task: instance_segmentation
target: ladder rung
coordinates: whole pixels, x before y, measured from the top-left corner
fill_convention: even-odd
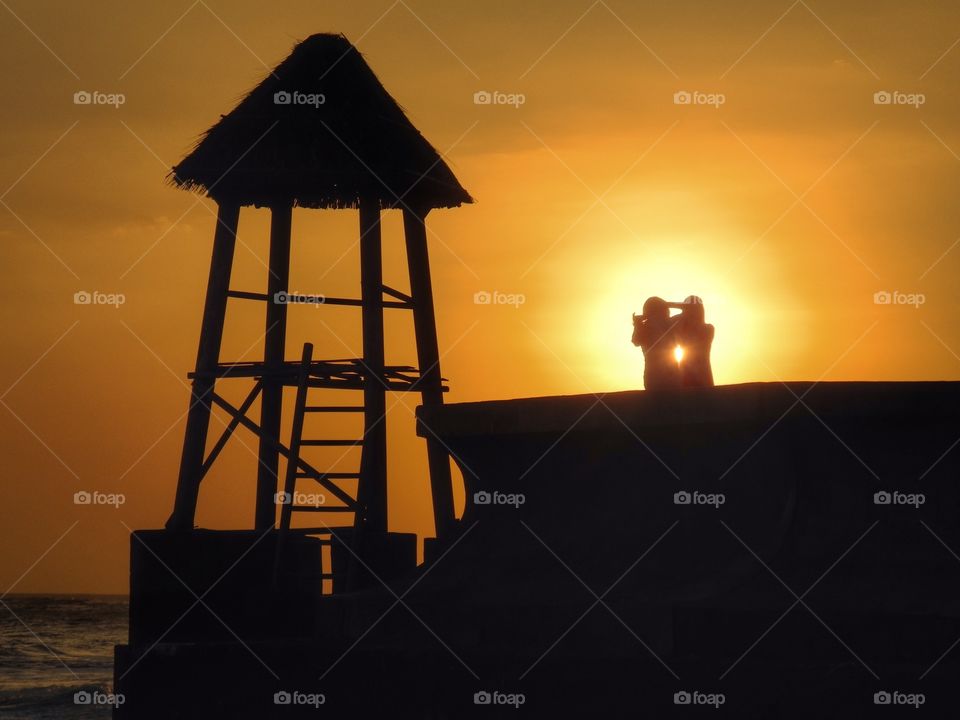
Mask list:
[[[362,299],[347,298],[327,297],[326,296],[324,304],[331,305],[353,306],[358,307],[362,306]]]
[[[355,440],[351,439],[333,439],[329,440],[325,439],[323,440],[301,440],[300,442],[301,446],[358,446],[364,443],[362,439]]]
[[[320,545],[332,544],[334,540],[334,534],[339,530],[349,530],[353,528],[343,526],[326,526],[322,527],[293,527],[289,528],[289,532],[316,534],[325,534],[330,537],[316,538],[316,540]]]
[[[304,412],[364,412],[364,406],[304,406]]]
[[[362,299],[348,298],[326,297],[320,294],[313,295],[324,300],[313,303],[302,303],[306,304],[329,305],[362,307]],[[272,302],[273,296],[263,293],[233,290],[229,290],[226,295],[231,298]],[[404,299],[395,301],[387,300],[381,300],[382,307],[389,308],[412,309],[412,302]],[[395,297],[400,297],[402,293],[393,293],[387,292]],[[308,293],[297,293],[296,295],[306,296]]]
[[[242,291],[231,290],[227,292],[227,296],[231,298],[265,301],[269,301],[271,299],[269,295],[265,293],[261,293]]]
[[[347,512],[351,513],[355,511],[346,506],[320,506],[302,505],[300,506],[290,506],[290,511],[295,512]]]
[[[355,307],[362,307],[362,299],[346,298],[342,298],[326,297],[323,304],[328,305],[350,306]],[[408,309],[411,307],[409,303],[404,301],[399,301],[381,300],[380,305],[385,308],[391,308]]]
[[[313,478],[336,479],[344,479],[359,478],[361,473],[355,472],[335,472],[317,473],[300,471],[296,473],[296,477],[301,478]]]

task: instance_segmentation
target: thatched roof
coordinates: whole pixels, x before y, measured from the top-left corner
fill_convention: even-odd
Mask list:
[[[360,199],[379,201],[382,207],[401,206],[397,199],[415,210],[456,206],[473,201],[437,152],[408,119],[355,48],[343,35],[316,34],[299,43],[281,64],[201,137],[194,150],[175,167],[168,179],[178,187],[203,192],[218,201],[260,206],[291,202],[298,206],[316,208],[356,207]]]

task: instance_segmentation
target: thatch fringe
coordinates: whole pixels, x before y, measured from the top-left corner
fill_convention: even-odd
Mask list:
[[[309,208],[356,208],[361,200],[378,202],[383,209],[404,205],[418,209],[453,207],[473,201],[432,145],[419,133],[358,52],[343,35],[315,34],[297,45],[290,55],[199,139],[193,151],[172,169],[167,181],[180,188],[209,195],[217,201],[258,206],[285,204]]]

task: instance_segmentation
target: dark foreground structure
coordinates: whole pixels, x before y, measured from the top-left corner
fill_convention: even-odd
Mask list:
[[[115,651],[116,720],[331,718],[598,717],[665,717],[706,712],[740,718],[865,717],[881,705],[954,709],[955,644],[960,635],[959,437],[960,383],[758,385],[444,405],[428,253],[427,214],[472,202],[443,159],[413,126],[352,45],[340,35],[315,35],[300,43],[287,59],[214,125],[170,175],[177,186],[206,193],[219,207],[173,514],[163,530],[137,531],[131,539],[130,641]],[[420,394],[419,442],[427,454],[436,537],[424,542],[425,562],[418,567],[416,537],[388,531],[386,397],[394,391]],[[357,212],[360,297],[327,298],[318,287],[299,297],[290,287],[294,207]],[[248,476],[234,479],[256,487],[251,530],[210,531],[194,527],[202,482],[236,433],[253,433],[258,448]],[[303,304],[358,311],[362,357],[342,358],[342,348],[287,347],[287,310]],[[266,292],[230,285],[241,207],[268,208],[271,216]],[[264,307],[264,356],[243,362],[220,357],[228,304],[258,302]],[[399,290],[383,284],[382,212],[401,212],[410,288]],[[387,365],[384,324],[386,311],[411,311],[418,367]],[[466,477],[466,506],[460,518],[455,511],[451,456]]]
[[[420,408],[421,434],[439,437],[464,471],[468,503],[452,534],[426,545],[427,562],[415,568],[413,542],[391,543],[390,552],[371,552],[358,590],[321,596],[315,576],[320,550],[305,537],[291,553],[301,574],[272,589],[268,579],[276,532],[157,531],[137,533],[132,542],[131,644],[117,649],[117,691],[127,696],[117,718],[175,718],[392,717],[654,717],[841,718],[897,715],[923,701],[921,709],[947,718],[958,705],[954,688],[960,663],[954,647],[960,637],[960,493],[957,482],[960,471],[960,383],[794,383],[742,385],[654,394],[638,392],[486,402]],[[334,565],[346,563],[346,546],[334,541]]]

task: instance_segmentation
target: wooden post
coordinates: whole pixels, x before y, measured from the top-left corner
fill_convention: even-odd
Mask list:
[[[269,377],[270,372],[280,370],[284,364],[287,310],[287,304],[276,302],[277,294],[288,292],[292,214],[292,204],[271,207],[271,221],[264,359],[266,375],[264,381],[261,403],[259,458],[256,493],[255,528],[259,530],[265,530],[275,525],[276,519],[275,495],[278,490],[279,453],[276,446],[280,439],[283,385],[277,377]]]
[[[173,513],[167,523],[169,529],[191,530],[194,523],[211,410],[210,396],[215,386],[215,375],[219,360],[240,209],[238,205],[220,204],[218,212],[196,364],[196,371],[191,387],[191,399],[188,413],[175,502]]]
[[[374,531],[387,532],[386,433],[386,391],[384,373],[384,328],[383,305],[382,249],[379,202],[362,200],[359,208],[361,237],[360,244],[363,359],[365,370],[364,395],[364,418],[365,428],[361,477],[358,489],[358,499],[365,512],[364,527]]]
[[[443,403],[443,397],[435,314],[429,263],[428,248],[424,221],[426,213],[418,214],[404,208],[403,213],[408,268],[414,308],[414,323],[419,367],[421,371],[420,388],[423,405],[438,405]],[[442,538],[452,528],[455,518],[449,455],[438,439],[429,435],[426,439],[436,534]]]

